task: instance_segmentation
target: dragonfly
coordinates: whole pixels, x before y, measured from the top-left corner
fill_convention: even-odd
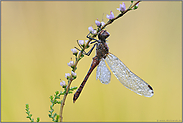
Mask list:
[[[106,39],[111,35],[106,31],[108,30],[101,30],[98,35],[98,38],[99,40],[92,38],[89,36],[90,32],[86,37],[92,40],[95,40],[90,43],[91,44],[95,43],[91,49],[88,53],[85,52],[84,54],[89,56],[94,48],[95,46],[96,48],[96,54],[94,58],[93,56],[93,62],[92,60],[91,66],[88,72],[83,81],[78,89],[75,93],[73,98],[73,102],[75,102],[78,98],[81,93],[82,89],[83,91],[84,86],[90,75],[96,66],[98,66],[97,68],[96,75],[96,79],[99,79],[101,83],[106,84],[108,84],[110,81],[111,77],[111,73],[109,69],[107,67],[105,61],[109,64],[108,65],[112,72],[119,81],[127,88],[136,93],[140,95],[144,95],[146,97],[152,97],[154,93],[153,88],[147,83],[135,74],[119,59],[116,56],[109,52],[109,48],[106,42],[107,41]]]

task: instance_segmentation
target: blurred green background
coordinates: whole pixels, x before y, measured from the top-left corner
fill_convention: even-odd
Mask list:
[[[63,116],[65,122],[75,122],[88,121],[93,122],[97,121],[102,122],[133,122],[182,121],[182,11],[182,1],[172,2],[163,2],[155,1],[153,2],[141,2],[137,10],[129,12],[106,28],[110,34],[108,41],[110,52],[114,54],[120,59],[136,74],[152,86],[155,92],[154,96],[150,98],[138,95],[126,88],[112,75],[110,84],[105,85],[96,80],[96,69],[91,75],[87,82],[81,95],[74,105],[72,101],[73,94],[69,95],[67,98]],[[66,81],[65,77],[65,73],[70,73],[71,71],[67,64],[73,56],[71,50],[75,46],[77,46],[76,40],[85,40],[88,33],[88,27],[92,25],[96,29],[95,22],[96,19],[107,21],[106,15],[112,10],[116,17],[119,13],[117,9],[122,2],[116,1],[99,1],[77,1],[73,2],[59,1],[51,2],[47,1],[37,2],[33,1],[27,2],[2,1],[1,6],[2,27],[1,32],[2,36],[1,41],[1,121],[6,122],[28,122],[25,111],[25,104],[29,103],[31,114],[33,114],[33,118],[40,117],[42,122],[52,121],[48,116],[49,107],[51,103],[49,97],[57,90],[63,90],[60,86],[60,79]],[[85,57],[79,62],[77,72],[77,79],[73,81],[72,86],[79,86],[90,67],[95,50],[90,57]],[[55,111],[59,114],[59,106],[55,106]],[[125,1],[126,7],[130,6],[130,1]]]

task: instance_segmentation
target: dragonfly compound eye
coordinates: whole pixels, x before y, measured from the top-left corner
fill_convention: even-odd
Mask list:
[[[98,38],[98,39],[103,41],[104,40],[110,36],[110,34],[105,30],[103,30],[99,33]]]

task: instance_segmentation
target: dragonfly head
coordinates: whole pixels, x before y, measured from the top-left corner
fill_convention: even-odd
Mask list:
[[[102,41],[105,41],[106,39],[107,38],[111,35],[105,30],[101,30],[98,36],[98,39]]]

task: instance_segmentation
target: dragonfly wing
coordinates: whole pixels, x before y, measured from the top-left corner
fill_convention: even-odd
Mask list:
[[[96,79],[98,79],[102,82],[100,83],[107,84],[109,83],[111,78],[111,74],[105,63],[104,59],[102,58],[97,68],[96,77]]]
[[[149,97],[153,96],[154,93],[152,87],[147,83],[132,72],[127,68],[124,63],[117,58],[117,57],[110,53],[109,53],[107,57],[106,56],[106,60],[111,70],[116,77],[123,85],[136,93],[140,95],[145,95],[143,96]]]

